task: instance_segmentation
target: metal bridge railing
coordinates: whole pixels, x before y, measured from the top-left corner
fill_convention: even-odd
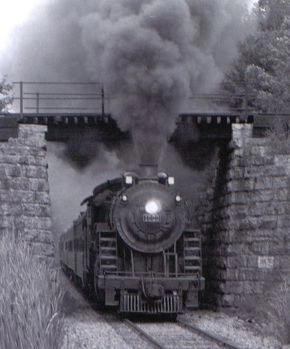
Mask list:
[[[16,94],[13,98],[12,110],[17,113],[18,111],[22,118],[24,113],[36,113],[34,114],[63,112],[70,113],[81,112],[90,113],[88,112],[105,114],[105,95],[103,86],[97,82],[21,82],[13,82],[14,88],[14,94]]]
[[[49,114],[99,114],[104,116],[106,113],[110,114],[110,101],[114,99],[104,88],[102,84],[97,82],[21,82],[13,82],[14,90],[13,102],[11,109],[14,113],[18,113],[22,118],[24,114],[48,115]],[[248,115],[253,111],[250,107],[249,97],[246,95],[234,95],[213,93],[211,94],[195,94],[190,96],[186,102],[188,110],[182,112],[205,112],[204,106],[211,110],[208,112],[222,112]]]

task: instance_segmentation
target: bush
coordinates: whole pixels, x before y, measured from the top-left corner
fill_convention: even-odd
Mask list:
[[[272,273],[270,273],[265,281],[262,295],[257,295],[253,294],[252,297],[248,297],[249,295],[242,300],[239,316],[255,324],[258,331],[266,337],[273,337],[283,344],[290,343],[290,320],[289,316],[290,312],[290,286],[286,279],[279,270],[274,269]]]
[[[0,238],[0,348],[13,349],[21,348],[26,349],[57,349],[61,347],[62,321],[59,311],[62,299],[62,292],[60,286],[57,272],[48,265],[48,263],[33,255],[31,249],[27,243],[15,241],[12,237],[6,236]]]
[[[270,143],[272,149],[272,153],[277,154],[290,154],[290,128],[289,121],[288,121],[282,117],[275,116],[272,121],[272,125],[271,129],[267,132],[266,136],[269,137]]]

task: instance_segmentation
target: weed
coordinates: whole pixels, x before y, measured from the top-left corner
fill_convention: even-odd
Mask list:
[[[290,291],[289,284],[284,280],[279,283],[275,289],[265,295],[267,300],[267,313],[265,310],[265,315],[268,320],[269,333],[274,335],[280,340],[285,343],[289,343],[290,339],[289,331],[290,327],[290,320],[289,316],[290,312]]]
[[[251,321],[257,324],[259,332],[263,333],[263,335],[267,337],[271,336],[283,343],[289,343],[290,339],[289,328],[290,330],[290,320],[289,316],[290,312],[290,287],[289,285],[279,272],[276,271],[271,274],[267,280],[265,280],[264,291],[262,295],[253,295],[253,297],[246,297],[242,302],[240,310],[241,310],[240,316],[243,318],[251,319]]]
[[[60,308],[62,300],[62,293],[59,282],[58,272],[53,269],[44,261],[33,255],[31,248],[24,242],[17,241],[11,236],[7,236],[0,237],[0,348],[13,349],[57,349],[61,347],[62,337],[62,319],[60,313]]]

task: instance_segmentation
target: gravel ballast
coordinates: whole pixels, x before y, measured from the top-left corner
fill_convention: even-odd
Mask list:
[[[63,276],[63,287],[65,292],[64,309],[64,336],[62,349],[116,349],[121,349],[142,348],[145,343],[135,338],[136,334],[129,329],[124,329],[125,325],[120,321],[119,324],[117,320],[111,321],[113,316],[94,310],[89,303],[79,291]],[[256,324],[250,323],[236,316],[226,314],[207,310],[199,310],[180,315],[178,318],[201,329],[225,338],[234,343],[239,347],[245,349],[290,349],[290,345],[282,345],[278,340],[273,337],[263,336],[263,329]],[[164,324],[156,323],[155,325],[165,326]],[[154,317],[151,321],[154,322]]]
[[[282,345],[278,340],[273,337],[263,336],[262,330],[258,330],[258,325],[254,325],[238,317],[222,313],[205,310],[198,310],[180,316],[180,319],[185,320],[188,324],[192,324],[199,328],[214,334],[228,339],[242,348],[247,349],[290,349],[290,345]]]

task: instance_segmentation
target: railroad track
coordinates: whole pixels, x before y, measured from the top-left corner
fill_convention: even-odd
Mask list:
[[[183,349],[219,349],[223,348],[232,349],[243,349],[240,347],[226,339],[209,333],[194,326],[179,320],[175,323],[173,322],[157,323],[133,322],[125,318],[124,322],[142,338],[146,342],[151,345],[152,348],[165,349],[174,349],[178,348]]]
[[[106,348],[116,348],[117,342],[119,349],[124,348],[124,342],[127,343],[126,348],[143,349],[161,348],[162,349],[219,349],[223,348],[230,349],[241,349],[243,348],[219,336],[213,335],[190,324],[182,320],[178,320],[175,322],[157,322],[131,321],[127,319],[122,320],[114,313],[98,309],[91,303],[84,299],[83,294],[77,289],[65,277],[64,281],[66,284],[74,303],[78,305],[71,316],[74,318],[74,327],[72,331],[77,333],[78,343],[83,343],[85,347],[89,347],[90,340],[96,336],[99,347],[103,349],[99,342],[104,336],[104,343]],[[109,327],[113,328],[117,334],[109,336],[115,338],[116,345],[110,345],[110,341],[105,336],[105,332],[109,331]],[[104,331],[104,335],[99,334]]]

